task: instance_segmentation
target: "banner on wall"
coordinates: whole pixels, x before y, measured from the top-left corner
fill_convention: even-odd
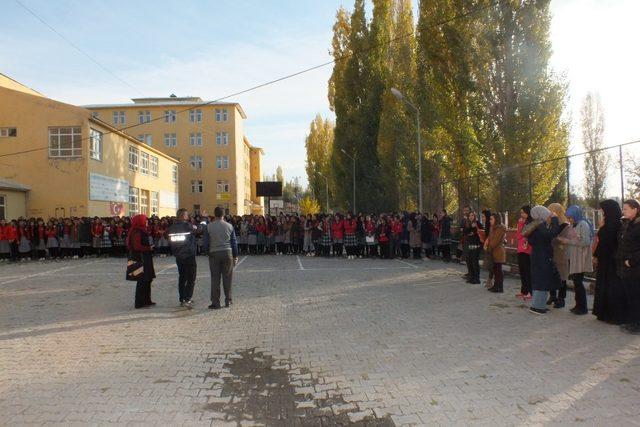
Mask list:
[[[123,203],[128,202],[129,194],[129,185],[128,181],[114,178],[93,173],[90,173],[89,194],[90,200],[98,201],[121,202]]]
[[[179,203],[178,197],[178,193],[166,191],[160,191],[159,198],[160,196],[159,204],[161,208],[178,209]]]

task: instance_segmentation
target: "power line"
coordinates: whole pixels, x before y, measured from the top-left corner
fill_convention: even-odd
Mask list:
[[[283,76],[207,102],[176,111],[176,115],[199,108],[200,107],[217,103],[224,100],[251,92],[261,88],[275,84],[324,67],[348,59],[353,56],[368,52],[379,47],[384,46],[413,35],[416,31],[412,31],[375,44],[365,49],[351,52],[329,61],[309,67],[287,75]],[[139,91],[102,65],[87,53],[57,31],[43,19],[30,9],[23,5],[19,0],[15,0],[18,4],[73,47],[105,71],[129,87],[137,91]],[[435,28],[472,15],[507,2],[507,0],[492,2],[486,5],[455,15],[426,27],[427,28]],[[48,150],[48,144],[46,147],[3,154],[0,154],[0,158],[28,153],[43,150]],[[117,129],[120,132],[139,127],[164,118],[164,116],[160,116],[144,123],[135,124]],[[79,143],[90,139],[90,137],[80,138]],[[116,131],[106,131],[103,135],[115,133]]]

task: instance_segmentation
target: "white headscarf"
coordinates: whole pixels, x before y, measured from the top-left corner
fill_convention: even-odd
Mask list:
[[[545,207],[540,205],[536,205],[538,206],[534,206],[531,210],[531,217],[535,220],[539,220],[546,221],[549,216],[551,215],[551,211]]]

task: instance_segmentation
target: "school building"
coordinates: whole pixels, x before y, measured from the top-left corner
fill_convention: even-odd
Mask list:
[[[87,109],[53,100],[0,73],[0,213],[9,220],[20,216],[33,217],[98,216],[133,215],[137,213],[162,216],[174,215],[179,205],[178,160],[167,154],[136,139],[96,117]]]
[[[244,134],[243,127],[246,114],[238,103],[206,102],[198,97],[180,97],[172,96],[157,98],[134,98],[131,103],[90,105],[83,106],[93,112],[94,117],[135,137],[145,144],[179,160],[179,182],[180,206],[196,213],[204,211],[212,215],[215,206],[222,206],[228,213],[239,215],[264,213],[264,199],[256,195],[256,182],[261,180],[263,150],[252,145]]]

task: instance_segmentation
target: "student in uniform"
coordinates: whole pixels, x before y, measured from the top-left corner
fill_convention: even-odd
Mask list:
[[[29,256],[31,252],[31,238],[28,226],[24,220],[19,222],[18,229],[18,250],[19,256],[21,261],[26,261]]]
[[[4,262],[10,260],[10,245],[8,240],[7,233],[8,226],[5,219],[0,219],[0,262]]]
[[[46,239],[46,246],[49,253],[50,259],[57,260],[60,254],[59,242],[57,236],[57,228],[53,220],[49,220],[45,231]]]

